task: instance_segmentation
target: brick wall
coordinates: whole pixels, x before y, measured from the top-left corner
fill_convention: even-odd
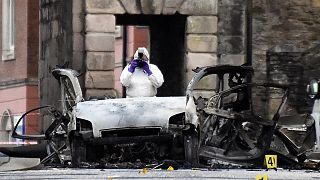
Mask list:
[[[18,117],[29,110],[39,106],[38,83],[38,70],[39,48],[39,0],[26,0],[24,1],[16,1],[15,6],[15,59],[4,61],[0,60],[0,117],[4,111],[4,110],[9,109],[14,117]],[[27,125],[25,129],[29,132],[29,130],[39,131],[39,127],[37,123],[37,119],[34,119],[35,126],[31,127]],[[0,23],[0,48],[1,50],[2,27],[4,25]],[[1,23],[2,7],[2,2],[0,2],[0,21]],[[0,52],[0,58],[1,56],[1,51]]]
[[[28,11],[27,9],[28,3],[27,1],[24,1],[20,3],[16,3],[15,10],[16,19],[15,26],[16,30],[16,34],[15,39],[16,37],[15,48],[15,58],[14,60],[4,61],[0,60],[0,80],[1,82],[5,82],[18,79],[26,79],[27,77],[27,71],[26,67],[27,63],[27,29],[27,25],[28,21],[26,16]],[[3,24],[1,22],[0,33],[1,31],[0,38],[1,39],[2,37],[2,28]],[[0,4],[1,8],[0,9],[2,10],[2,1]],[[0,45],[1,46],[2,45],[2,41],[1,41]],[[2,11],[1,11],[1,15],[2,15]],[[2,21],[2,17],[0,18]]]
[[[38,71],[39,51],[39,0],[29,0],[28,3],[28,24],[27,29],[28,27],[27,38],[28,42],[27,51],[27,56],[28,62],[26,68],[27,66],[27,73],[28,77],[36,78],[37,80],[38,76]],[[20,3],[15,3],[18,4]]]

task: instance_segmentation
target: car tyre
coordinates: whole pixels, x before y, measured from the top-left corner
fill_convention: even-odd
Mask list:
[[[185,160],[191,164],[193,166],[198,166],[199,164],[199,153],[198,155],[199,148],[199,144],[198,133],[194,132],[193,133],[185,135],[184,140],[185,158]]]
[[[81,136],[79,135],[73,135],[72,139],[71,140],[71,163],[73,167],[80,167],[81,163],[86,161],[86,146]]]

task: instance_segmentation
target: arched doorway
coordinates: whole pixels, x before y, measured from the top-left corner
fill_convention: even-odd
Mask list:
[[[13,140],[13,138],[11,136],[14,125],[14,122],[11,113],[9,109],[6,109],[2,114],[1,122],[0,123],[0,142],[12,142]]]

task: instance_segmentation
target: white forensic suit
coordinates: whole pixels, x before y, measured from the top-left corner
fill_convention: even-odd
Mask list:
[[[140,48],[135,52],[134,59],[138,59],[138,50],[139,50],[143,51],[144,56],[145,54],[146,59],[145,63],[147,63],[147,69],[142,67],[135,67],[134,72],[131,67],[133,63],[127,65],[123,70],[120,77],[120,81],[122,85],[126,87],[126,93],[127,97],[149,97],[156,96],[157,92],[157,88],[158,88],[163,84],[164,80],[163,76],[161,72],[157,66],[149,63],[149,54],[146,48]]]

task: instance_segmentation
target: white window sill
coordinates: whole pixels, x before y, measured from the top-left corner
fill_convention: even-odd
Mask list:
[[[14,52],[9,52],[7,53],[3,53],[2,56],[2,61],[7,61],[14,60],[15,59],[15,55]]]

